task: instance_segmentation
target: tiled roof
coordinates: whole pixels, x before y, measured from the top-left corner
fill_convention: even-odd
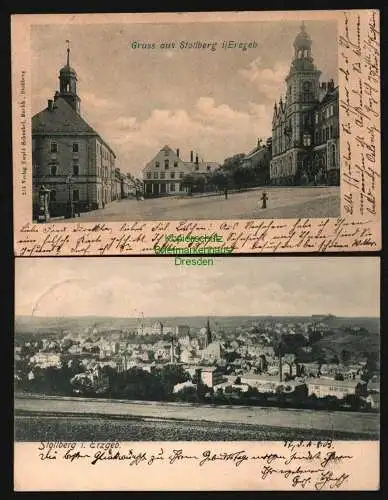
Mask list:
[[[103,143],[115,157],[116,156],[114,152],[110,147],[94,129],[79,115],[65,99],[58,97],[53,103],[53,110],[51,111],[47,108],[38,113],[32,117],[32,134],[42,135],[69,134],[83,135],[98,136]]]
[[[63,98],[59,97],[53,104],[53,110],[51,111],[47,108],[33,116],[32,121],[32,134],[38,134],[63,133],[70,134],[68,133],[99,135]]]
[[[324,105],[329,102],[334,100],[338,99],[339,93],[339,88],[338,86],[331,90],[327,91],[327,92],[320,101],[319,105]]]

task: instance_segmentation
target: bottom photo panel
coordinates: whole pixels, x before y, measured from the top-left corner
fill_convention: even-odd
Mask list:
[[[14,366],[14,487],[16,491],[91,491],[312,490],[379,490],[380,458],[380,260],[374,257],[256,257],[214,257],[208,266],[182,265],[183,258],[155,257],[17,258],[15,274]]]

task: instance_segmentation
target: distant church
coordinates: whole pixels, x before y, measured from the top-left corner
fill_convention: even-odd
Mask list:
[[[32,117],[32,152],[33,174],[34,212],[37,208],[37,193],[42,185],[50,190],[50,216],[63,215],[66,211],[66,206],[70,201],[77,204],[78,208],[82,211],[99,208],[112,201],[115,196],[115,164],[116,156],[113,150],[91,126],[82,118],[80,106],[81,100],[77,93],[77,73],[70,65],[70,49],[68,45],[66,65],[59,70],[59,91],[56,91],[53,99],[49,99],[47,107]]]
[[[294,42],[294,55],[289,72],[285,80],[287,88],[285,98],[274,104],[272,127],[272,159],[270,165],[270,183],[274,185],[339,185],[339,96],[338,89],[333,80],[327,82],[319,83],[321,72],[315,67],[311,51],[312,41],[303,22],[300,31]]]

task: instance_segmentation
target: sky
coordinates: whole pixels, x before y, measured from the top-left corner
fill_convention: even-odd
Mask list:
[[[379,260],[372,257],[259,257],[214,257],[214,266],[204,267],[175,266],[173,258],[152,257],[40,258],[17,259],[15,279],[16,296],[15,301],[16,315],[61,317],[65,316],[85,316],[140,317],[182,316],[295,315],[330,314],[358,317],[364,316],[379,317]]]
[[[190,150],[196,151],[203,160],[220,162],[236,153],[246,153],[256,146],[258,136],[265,139],[271,135],[271,125],[274,103],[285,91],[284,79],[288,72],[293,54],[293,42],[300,29],[300,21],[149,24],[81,24],[34,25],[31,31],[32,96],[32,114],[36,113],[47,107],[47,102],[58,88],[58,71],[66,62],[66,39],[71,41],[71,65],[78,74],[78,94],[81,98],[81,114],[102,136],[117,154],[117,165],[122,171],[137,174],[156,154],[166,144],[180,149],[182,159],[189,160]],[[337,79],[337,25],[335,21],[311,21],[306,22],[306,28],[313,41],[312,50],[315,63],[322,72],[321,80]],[[218,50],[200,49],[131,49],[133,41],[147,44],[186,41],[218,42]],[[256,42],[258,47],[245,50],[219,48],[224,40]]]

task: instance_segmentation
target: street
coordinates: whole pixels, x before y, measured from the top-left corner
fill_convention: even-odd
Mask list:
[[[260,199],[264,189],[257,189],[235,193],[228,193],[228,200],[223,195],[183,197],[170,197],[147,199],[140,201],[133,199],[125,199],[114,202],[101,209],[81,214],[76,220],[85,222],[92,221],[107,222],[111,221],[170,220],[196,220],[251,219],[313,218],[334,217],[340,216],[340,187],[271,187],[265,189],[268,196],[267,208],[262,210]]]

